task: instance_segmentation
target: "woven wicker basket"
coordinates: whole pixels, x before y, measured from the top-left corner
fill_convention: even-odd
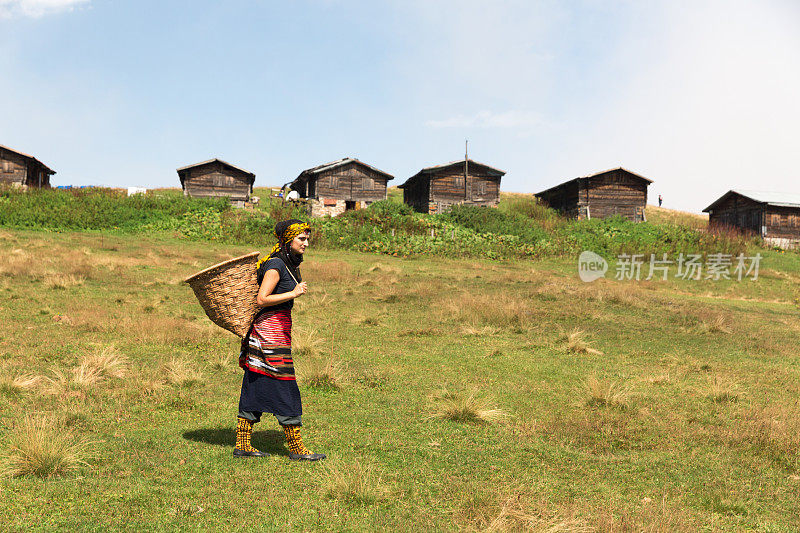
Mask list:
[[[256,302],[258,287],[256,275],[256,265],[260,252],[253,252],[246,255],[214,265],[190,277],[185,280],[191,287],[208,317],[217,325],[242,337],[246,335],[258,308]]]

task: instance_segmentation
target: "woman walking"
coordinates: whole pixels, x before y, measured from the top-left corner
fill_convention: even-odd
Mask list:
[[[296,381],[291,351],[291,311],[294,300],[307,292],[307,284],[303,282],[298,268],[308,245],[309,225],[299,220],[293,219],[277,223],[274,236],[279,240],[267,257],[260,259],[257,265],[257,278],[259,286],[257,304],[262,307],[257,314],[248,335],[243,338],[239,364],[244,370],[236,432],[236,443],[233,453],[234,457],[263,457],[268,455],[257,450],[251,444],[252,427],[260,420],[262,413],[272,413],[284,430],[290,459],[314,461],[324,459],[326,455],[312,452],[303,444],[300,433],[302,409],[300,393]]]

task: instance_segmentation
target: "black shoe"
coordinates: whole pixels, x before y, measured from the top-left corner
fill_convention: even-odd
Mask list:
[[[234,448],[233,453],[233,457],[265,457],[269,456],[269,454],[261,452],[257,450],[248,452],[248,451],[241,450],[237,448]]]
[[[289,460],[304,461],[315,461],[324,460],[327,455],[319,453],[301,454],[296,454],[289,452]]]

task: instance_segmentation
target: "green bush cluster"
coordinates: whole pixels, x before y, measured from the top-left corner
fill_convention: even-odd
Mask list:
[[[620,254],[735,253],[743,252],[757,241],[732,232],[711,232],[673,224],[634,223],[620,217],[575,221],[568,221],[530,197],[513,196],[503,201],[499,209],[460,205],[441,215],[419,214],[404,204],[387,200],[376,202],[365,209],[349,211],[335,218],[328,217],[311,220],[313,245],[324,248],[345,249],[402,256],[421,255],[503,258],[563,256],[591,250],[610,259]],[[281,199],[267,198],[253,211],[232,209],[227,199],[191,199],[170,192],[152,191],[145,195],[126,196],[124,191],[94,188],[73,190],[35,190],[26,192],[10,189],[0,190],[0,226],[54,230],[93,230],[131,232],[167,231],[183,238],[267,246],[273,243],[273,228],[277,221],[292,218],[308,219],[305,206],[285,202]]]
[[[153,194],[127,196],[125,191],[101,188],[71,189],[66,190],[50,189],[36,189],[25,192],[17,189],[8,188],[0,190],[0,225],[8,227],[55,230],[110,230],[133,231],[168,228],[181,226],[188,227],[196,220],[213,223],[213,219],[228,208],[228,202],[223,199],[193,199],[180,196]]]
[[[445,220],[481,233],[488,233],[496,235],[512,235],[518,237],[521,242],[533,245],[548,238],[548,232],[540,225],[536,224],[535,220],[516,210],[507,212],[496,209],[489,209],[475,206],[461,205],[455,205],[446,213],[440,216]]]
[[[564,243],[564,248],[574,252],[590,250],[607,257],[616,256],[620,254],[672,254],[681,252],[688,253],[734,253],[745,252],[748,246],[755,244],[753,240],[736,233],[716,234],[683,226],[673,225],[655,225],[647,223],[635,223],[618,216],[602,219],[571,221],[559,226],[554,233],[554,238]]]

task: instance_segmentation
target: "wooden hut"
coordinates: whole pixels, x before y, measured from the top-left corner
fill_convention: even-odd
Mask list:
[[[491,207],[496,207],[499,202],[500,181],[505,172],[496,168],[468,159],[422,169],[399,187],[403,190],[404,202],[419,212],[432,214],[446,212],[453,204],[466,204]]]
[[[784,248],[797,247],[800,243],[800,194],[734,190],[730,190],[702,211],[709,213],[709,226],[725,226],[739,229],[762,237],[766,243]]]
[[[387,183],[395,177],[354,158],[348,157],[302,171],[289,185],[290,189],[296,191],[301,198],[307,199],[310,205],[311,216],[337,215],[347,210],[363,208],[376,201],[386,199],[387,195]]]
[[[255,174],[215,158],[210,160],[179,168],[177,170],[184,194],[188,196],[201,198],[214,197],[229,197],[232,202],[242,205],[249,200],[255,179]]]
[[[635,222],[644,221],[647,198],[647,187],[653,181],[621,167],[569,180],[535,195],[567,218],[588,219],[619,215]]]
[[[57,173],[32,156],[23,153],[4,146],[0,145],[0,184],[23,187],[50,188],[50,176]]]

